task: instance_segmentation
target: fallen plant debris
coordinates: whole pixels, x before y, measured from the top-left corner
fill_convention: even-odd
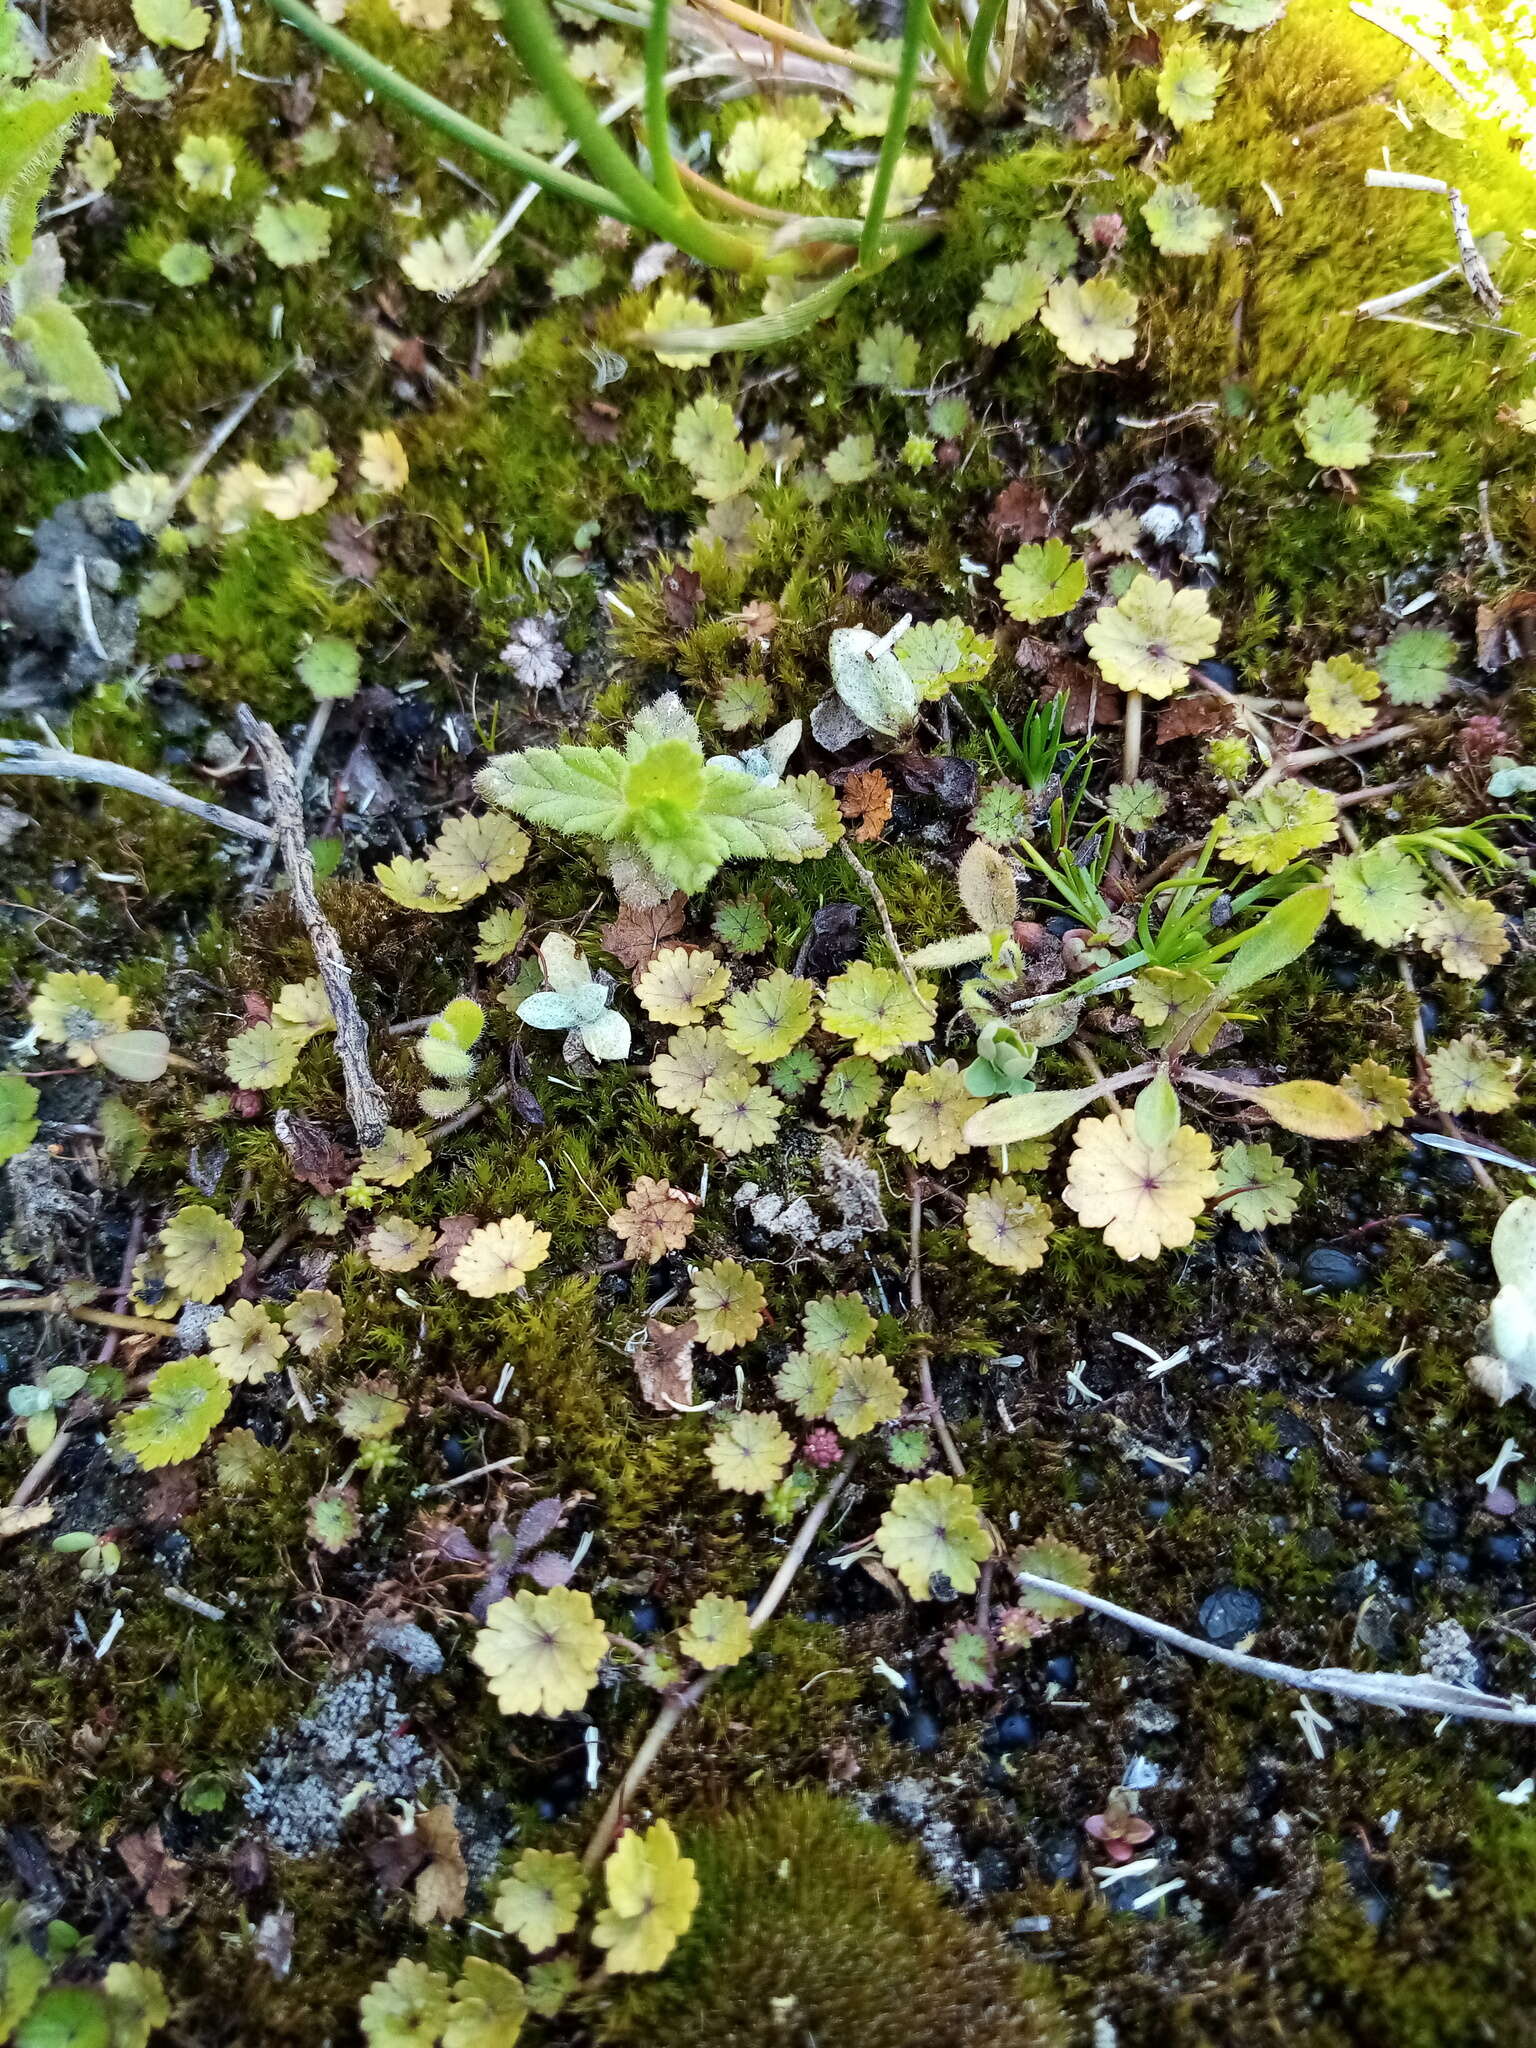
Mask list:
[[[1536,71],[1518,13],[1257,0],[1060,12],[953,0],[561,0],[127,0],[74,17],[0,0],[0,775],[0,1009],[0,1536],[20,1593],[0,1616],[0,2039],[28,2048],[365,2040],[380,2048],[816,2042],[1460,2042],[1519,2036],[1527,1993],[1536,1496],[1519,1419],[1536,1394],[1533,813]]]

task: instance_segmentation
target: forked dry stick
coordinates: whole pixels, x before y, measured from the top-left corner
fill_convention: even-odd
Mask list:
[[[1019,1586],[1061,1598],[1105,1616],[1180,1651],[1243,1673],[1294,1688],[1304,1693],[1320,1692],[1398,1711],[1414,1710],[1520,1726],[1536,1726],[1536,1705],[1510,1701],[1423,1675],[1360,1672],[1332,1667],[1310,1669],[1293,1666],[1212,1644],[1177,1628],[1057,1580],[1018,1570],[1013,1576]]]
[[[921,1177],[914,1172],[909,1175],[909,1240],[908,1295],[910,1309],[918,1334],[917,1358],[920,1396],[953,1477],[964,1481],[965,1466],[949,1428],[933,1382],[929,1347],[923,1329],[924,1301],[921,1255],[921,1236],[924,1188]]]
[[[260,762],[272,811],[275,836],[300,917],[305,926],[336,1022],[336,1045],[348,1108],[359,1142],[365,1147],[378,1144],[388,1123],[388,1103],[371,1072],[366,1026],[352,990],[351,971],[336,933],[319,904],[314,866],[305,832],[301,799],[293,763],[274,729],[243,705],[237,708],[237,724]]]
[[[31,776],[85,781],[143,797],[165,807],[182,811],[220,830],[265,843],[274,836],[267,825],[191,795],[162,780],[129,767],[26,740],[0,738],[0,775]]]
[[[583,1868],[590,1872],[603,1861],[638,1790],[676,1728],[722,1673],[711,1669],[669,1696],[614,1792],[582,1856]],[[781,1604],[831,1510],[852,1477],[856,1455],[851,1453],[806,1517],[765,1592],[748,1617],[748,1626],[754,1633],[769,1620]]]

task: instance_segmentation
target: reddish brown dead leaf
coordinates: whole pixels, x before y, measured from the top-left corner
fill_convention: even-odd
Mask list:
[[[688,632],[693,627],[703,592],[702,578],[697,572],[684,566],[679,566],[663,577],[661,584],[662,609],[667,622],[675,631]]]
[[[238,1841],[230,1853],[228,1865],[231,1884],[237,1893],[247,1897],[260,1889],[266,1882],[269,1870],[269,1859],[266,1849],[256,1837],[248,1836]]]
[[[380,570],[380,560],[365,532],[362,522],[350,514],[336,513],[329,517],[324,551],[336,565],[342,576],[367,585],[373,584]]]
[[[165,1467],[157,1472],[143,1509],[143,1520],[153,1530],[166,1530],[172,1528],[195,1509],[199,1498],[199,1487],[192,1467],[188,1464]]]
[[[651,1318],[647,1323],[647,1338],[633,1356],[641,1397],[652,1407],[669,1413],[691,1404],[693,1399],[692,1351],[698,1332],[697,1322],[690,1320],[674,1328]]]
[[[1229,702],[1202,690],[1194,691],[1172,700],[1158,714],[1154,742],[1160,747],[1185,738],[1202,738],[1227,729],[1236,719],[1235,707]]]
[[[601,400],[592,400],[577,408],[573,416],[578,431],[589,446],[610,445],[618,440],[620,413],[616,406]]]
[[[143,1831],[121,1835],[116,1842],[117,1851],[135,1881],[143,1889],[149,1909],[156,1918],[165,1918],[187,1899],[186,1864],[166,1851],[160,1827],[155,1825]]]
[[[679,890],[660,906],[645,909],[623,906],[615,920],[601,929],[603,947],[633,973],[649,965],[666,942],[683,930],[688,896]]]
[[[451,1277],[451,1269],[468,1239],[479,1226],[479,1219],[475,1214],[461,1213],[449,1217],[441,1223],[433,1248],[432,1272],[435,1277],[446,1279]]]
[[[1121,724],[1125,711],[1121,694],[1105,682],[1091,666],[1061,655],[1052,665],[1048,680],[1051,687],[1041,694],[1047,698],[1065,691],[1067,701],[1063,721],[1063,732],[1071,737],[1094,729]]]
[[[861,842],[878,841],[891,817],[893,795],[888,779],[878,767],[851,770],[843,783],[839,808],[846,819],[861,821],[854,837]]]
[[[397,1823],[396,1830],[381,1839],[365,1845],[362,1852],[378,1883],[387,1890],[402,1890],[425,1867],[430,1855],[430,1847],[416,1826],[405,1832]]]
[[[1049,501],[1041,487],[1016,478],[1000,492],[988,515],[987,525],[994,542],[1036,543],[1046,538],[1052,528]]]
[[[276,1112],[273,1123],[274,1132],[287,1157],[294,1177],[323,1195],[333,1194],[350,1182],[352,1171],[348,1157],[318,1122],[287,1109]]]

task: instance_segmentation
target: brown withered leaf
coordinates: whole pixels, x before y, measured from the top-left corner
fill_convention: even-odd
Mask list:
[[[695,571],[685,566],[680,566],[670,571],[661,579],[661,595],[663,613],[668,624],[676,631],[686,632],[692,629],[703,593],[703,578]]]
[[[433,1250],[432,1272],[435,1278],[450,1279],[452,1268],[469,1237],[479,1226],[479,1219],[475,1214],[461,1213],[449,1217],[440,1224]]]
[[[895,765],[905,788],[913,794],[934,799],[943,810],[953,813],[974,809],[979,792],[979,773],[974,763],[956,755],[926,755],[919,752],[908,752],[894,757]]]
[[[154,1825],[141,1832],[121,1835],[116,1842],[117,1851],[135,1881],[143,1888],[150,1911],[157,1918],[165,1918],[187,1899],[186,1864],[166,1851],[160,1826]]]
[[[327,538],[323,544],[324,551],[336,565],[342,576],[371,586],[380,571],[380,561],[361,521],[353,514],[335,513],[328,519]]]
[[[1476,614],[1476,645],[1478,666],[1485,673],[1494,673],[1515,660],[1529,657],[1533,644],[1533,628],[1536,624],[1536,591],[1518,590],[1508,594],[1494,605],[1479,605]]]
[[[744,605],[737,617],[747,639],[754,644],[767,645],[779,625],[779,614],[777,604],[765,599],[754,599]]]
[[[260,1889],[266,1882],[269,1870],[268,1854],[263,1844],[254,1836],[246,1836],[237,1841],[229,1856],[228,1865],[231,1884],[238,1894],[248,1896]]]
[[[401,1890],[425,1867],[430,1855],[429,1845],[415,1826],[406,1831],[397,1823],[394,1831],[379,1840],[365,1845],[362,1852],[378,1883],[387,1890]]]
[[[1193,692],[1174,698],[1158,713],[1154,743],[1160,747],[1185,738],[1203,738],[1226,729],[1234,722],[1236,714],[1233,704],[1204,691]]]
[[[171,1529],[196,1508],[200,1496],[196,1477],[190,1463],[165,1467],[157,1471],[142,1512],[142,1519],[153,1530]]]
[[[512,1113],[529,1128],[542,1128],[546,1121],[544,1111],[529,1085],[533,1070],[527,1054],[521,1045],[514,1042],[508,1053],[507,1103]]]
[[[646,909],[624,906],[614,921],[603,927],[600,934],[604,948],[632,972],[637,972],[650,964],[666,941],[683,931],[688,896],[679,890],[660,906]]]
[[[417,1926],[426,1926],[433,1920],[453,1921],[465,1910],[468,1876],[453,1809],[446,1802],[418,1816],[415,1833],[425,1842],[429,1857],[415,1881],[412,1917]]]
[[[1053,695],[1065,691],[1067,702],[1063,720],[1063,734],[1074,736],[1094,729],[1123,723],[1124,705],[1120,692],[1105,682],[1091,666],[1063,657],[1053,667],[1050,680],[1056,687],[1044,694]]]
[[[854,836],[858,841],[871,843],[879,840],[891,817],[893,794],[888,779],[878,767],[851,770],[843,783],[840,799],[840,811],[845,818],[860,821]]]
[[[695,1227],[698,1198],[654,1177],[638,1175],[621,1208],[609,1215],[607,1222],[623,1244],[626,1258],[654,1265],[668,1252],[681,1250]]]
[[[671,1413],[692,1403],[693,1396],[692,1354],[699,1327],[694,1319],[677,1326],[669,1326],[654,1319],[648,1319],[646,1340],[634,1353],[634,1363],[641,1396],[651,1407]]]
[[[589,445],[608,445],[618,441],[620,413],[617,407],[605,401],[593,399],[577,408],[573,417],[578,431]]]
[[[285,1108],[278,1111],[273,1119],[273,1130],[296,1178],[322,1195],[331,1195],[350,1182],[352,1172],[350,1162],[343,1151],[318,1122]]]
[[[987,525],[994,542],[1036,543],[1045,539],[1051,530],[1051,511],[1045,492],[1037,485],[1016,478],[1000,492],[988,515]]]
[[[283,120],[295,129],[300,129],[308,125],[316,104],[316,85],[314,77],[304,73],[277,94],[278,104]]]

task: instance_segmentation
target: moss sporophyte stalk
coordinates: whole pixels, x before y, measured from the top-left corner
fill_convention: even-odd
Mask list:
[[[1531,216],[1536,84],[1520,16],[1257,0],[1084,14],[918,0],[877,15],[833,0],[134,1],[117,15],[63,20],[0,1],[0,986],[0,1534],[29,1589],[1,1615],[0,2038],[26,2048],[200,2042],[1005,2044],[1283,2037],[1438,2048],[1519,2034],[1535,1853],[1525,1638],[1536,1496],[1520,1452],[1531,1381],[1531,601],[1536,565]]]

